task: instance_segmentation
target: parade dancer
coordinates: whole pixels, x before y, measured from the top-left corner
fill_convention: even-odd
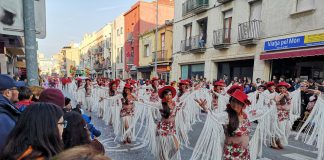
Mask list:
[[[133,122],[128,130],[133,129],[135,134],[134,139],[139,136],[139,133],[141,133],[141,137],[145,144],[147,144],[153,154],[157,159],[166,160],[177,160],[181,159],[180,152],[180,144],[182,143],[187,146],[189,143],[188,133],[192,128],[190,126],[200,119],[197,118],[200,112],[200,108],[196,106],[198,105],[193,99],[199,94],[204,92],[200,91],[195,91],[189,94],[182,98],[180,102],[172,101],[176,95],[176,89],[170,86],[166,86],[158,90],[159,99],[160,98],[162,102],[158,105],[154,105],[150,103],[146,103],[141,100],[135,102],[135,112]],[[156,120],[153,115],[153,111],[158,110],[160,114],[160,118]],[[147,127],[142,127],[144,123]]]
[[[103,83],[100,83],[98,90],[98,95],[95,97],[99,97],[98,110],[98,118],[103,118],[103,116],[106,104],[105,98],[108,97],[109,93],[108,87],[105,86],[105,83],[101,82]]]
[[[133,94],[132,96],[132,91],[133,87],[129,84],[124,85],[124,89],[122,95],[123,96],[121,100],[122,104],[122,107],[120,112],[121,120],[121,135],[123,135],[122,139],[124,144],[129,143],[131,143],[132,139],[132,131],[131,131],[127,133],[125,132],[128,130],[129,126],[132,122],[132,121],[134,114],[134,101],[136,101],[136,98]],[[127,134],[124,134],[125,133]]]
[[[318,98],[310,114],[304,124],[303,124],[295,138],[295,140],[298,140],[301,134],[302,133],[306,134],[304,135],[302,140],[305,144],[317,146],[315,147],[318,149],[318,153],[317,160],[323,160],[324,158],[324,107],[324,94],[319,91],[311,91],[318,96]]]
[[[262,119],[264,114],[270,113],[266,110],[258,109],[260,110],[252,110],[249,112],[244,112],[245,108],[251,104],[246,94],[240,90],[235,90],[230,97],[230,102],[227,106],[226,110],[222,112],[218,113],[213,113],[208,105],[206,100],[198,99],[196,100],[199,105],[208,113],[206,122],[199,138],[193,152],[191,159],[196,160],[196,159],[219,160],[223,159],[228,160],[246,160],[255,159],[259,151],[260,142],[259,139],[261,134],[264,129],[262,127],[264,122],[262,121],[261,125],[259,123],[251,141],[249,137],[250,135],[251,122],[255,120]]]
[[[291,94],[286,90],[291,87],[290,86],[290,85],[285,82],[281,82],[277,85],[277,89],[279,92],[279,94],[276,94],[275,99],[277,109],[277,113],[279,124],[279,128],[282,134],[282,137],[275,137],[275,139],[272,146],[276,149],[284,149],[283,144],[287,145],[288,143],[288,139],[292,125],[290,123],[290,111],[292,108],[292,99]]]
[[[179,83],[179,84],[178,88],[179,86],[177,97],[177,102],[179,102],[190,93],[189,90],[189,81],[185,80],[181,80]]]
[[[76,96],[77,104],[82,105],[86,104],[84,102],[85,97],[85,93],[83,85],[82,79],[77,79],[77,87],[75,93],[76,91],[77,98]]]
[[[155,102],[159,102],[159,97],[158,93],[159,85],[159,78],[155,77],[154,76],[151,80],[152,87],[150,91],[151,91],[151,93],[149,101],[155,103]]]
[[[91,80],[89,79],[84,80],[86,81],[86,83],[84,87],[85,91],[85,104],[86,110],[89,110],[87,111],[92,112],[92,90],[93,90],[91,82]]]
[[[159,159],[164,160],[176,160],[181,159],[180,154],[180,143],[179,138],[176,133],[176,127],[175,118],[181,106],[176,106],[176,103],[172,100],[175,96],[176,95],[176,91],[173,87],[169,86],[167,86],[160,89],[158,94],[162,101],[162,107],[160,110],[161,115],[162,119],[157,123],[156,138],[156,146],[155,155],[158,155]]]
[[[211,89],[209,92],[210,93],[205,95],[208,97],[201,97],[208,100],[208,104],[210,100],[210,102],[212,105],[211,109],[215,112],[222,111],[222,109],[219,109],[218,106],[222,106],[227,104],[227,101],[224,94],[223,90],[225,85],[223,81],[217,81],[214,83],[214,87],[212,91]],[[205,89],[201,89],[199,90],[203,90]]]

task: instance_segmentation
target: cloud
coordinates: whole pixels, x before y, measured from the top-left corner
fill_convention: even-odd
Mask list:
[[[117,5],[119,6],[114,6],[104,7],[96,9],[97,12],[107,11],[116,9],[121,8],[126,6],[124,5]]]

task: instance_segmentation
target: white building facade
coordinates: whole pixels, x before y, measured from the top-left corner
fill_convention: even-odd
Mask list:
[[[180,0],[175,2],[175,10],[173,34],[173,51],[172,80],[185,79],[195,77],[205,77],[210,81],[218,79],[244,79],[248,81],[255,81],[256,77],[268,81],[274,77],[319,79],[324,78],[324,51],[322,47],[324,43],[324,19],[321,17],[324,12],[324,1],[320,0],[293,0],[284,2],[281,0]]]
[[[124,17],[122,13],[121,15],[116,18],[113,22],[113,27],[112,46],[112,66],[113,78],[117,78],[124,79],[126,75],[125,70],[125,63],[124,44],[124,21]]]

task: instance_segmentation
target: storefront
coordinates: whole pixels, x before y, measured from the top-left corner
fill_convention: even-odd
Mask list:
[[[305,80],[311,79],[318,80],[324,79],[324,34],[313,34],[311,35],[307,35],[282,39],[267,41],[265,43],[264,50],[265,52],[261,54],[260,59],[263,60],[270,61],[271,66],[271,70],[270,75],[272,79],[275,77],[278,79],[281,77],[287,80],[298,78]]]
[[[196,78],[197,77],[199,78],[204,77],[204,69],[205,65],[203,64],[189,64],[187,65],[182,65],[181,68],[181,79],[191,79],[192,77]]]
[[[165,81],[165,82],[169,84],[170,74],[170,70],[171,70],[170,66],[166,65],[160,65],[162,66],[157,66],[157,70],[158,76],[160,79]]]
[[[149,79],[150,79],[151,74],[153,70],[153,67],[151,66],[139,66],[141,67],[137,67],[137,70],[140,74],[141,75],[137,78],[142,79],[146,79],[144,80]]]
[[[239,80],[239,79],[243,80],[247,80],[252,81],[253,71],[254,60],[252,59],[248,59],[246,60],[233,61],[223,62],[219,62],[217,66],[218,66],[218,79],[226,79],[230,81],[233,80]]]

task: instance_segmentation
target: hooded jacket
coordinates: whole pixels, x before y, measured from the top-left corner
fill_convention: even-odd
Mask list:
[[[7,98],[2,95],[0,95],[0,138],[0,154],[3,149],[6,142],[10,133],[15,126],[18,119],[20,115],[20,111],[14,107],[14,106]]]

